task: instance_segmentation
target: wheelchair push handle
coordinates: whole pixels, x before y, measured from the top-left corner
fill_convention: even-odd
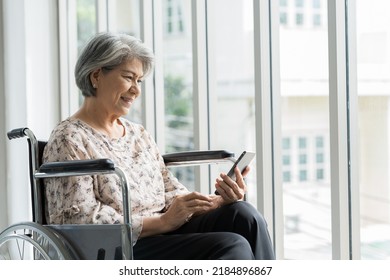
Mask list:
[[[7,135],[8,139],[10,140],[20,138],[22,138],[26,136],[25,131],[25,130],[29,128],[27,128],[23,127],[25,128],[20,128],[14,129],[8,132]]]

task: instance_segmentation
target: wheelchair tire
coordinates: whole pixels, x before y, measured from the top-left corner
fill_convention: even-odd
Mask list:
[[[0,261],[3,260],[62,260],[75,259],[73,254],[64,244],[60,236],[48,228],[36,223],[30,222],[25,222],[9,226],[9,227],[0,234]]]

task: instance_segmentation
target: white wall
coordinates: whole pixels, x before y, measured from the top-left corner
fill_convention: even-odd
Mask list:
[[[3,72],[0,78],[4,80],[4,87],[0,89],[0,110],[6,114],[0,118],[0,129],[1,135],[0,152],[5,152],[5,156],[0,157],[0,170],[6,173],[0,180],[1,205],[7,199],[8,207],[1,206],[0,216],[0,231],[8,224],[29,220],[31,216],[30,203],[30,196],[28,178],[28,163],[27,144],[25,139],[8,141],[5,136],[5,132],[18,127],[28,127],[33,130],[37,137],[46,139],[55,125],[59,120],[59,89],[58,46],[57,1],[47,0],[2,0],[2,15],[3,21],[1,27],[3,35],[3,49],[0,45],[1,55],[4,59]]]

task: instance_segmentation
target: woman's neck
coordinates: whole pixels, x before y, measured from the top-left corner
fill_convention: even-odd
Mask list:
[[[107,114],[103,111],[98,110],[95,106],[91,106],[85,100],[81,107],[73,116],[74,118],[79,119],[87,124],[97,131],[107,136],[112,139],[117,139],[123,136],[125,132],[124,127],[120,120],[118,116],[111,116]]]

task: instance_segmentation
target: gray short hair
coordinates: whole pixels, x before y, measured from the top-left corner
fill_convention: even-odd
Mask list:
[[[105,71],[109,71],[120,65],[123,62],[127,60],[138,59],[142,62],[144,75],[145,76],[150,73],[153,67],[154,56],[152,51],[148,48],[138,39],[126,34],[121,34],[105,32],[103,33],[99,33],[92,37],[81,52],[75,67],[75,80],[84,97],[95,96],[96,91],[91,83],[90,74],[97,69],[101,68]]]

